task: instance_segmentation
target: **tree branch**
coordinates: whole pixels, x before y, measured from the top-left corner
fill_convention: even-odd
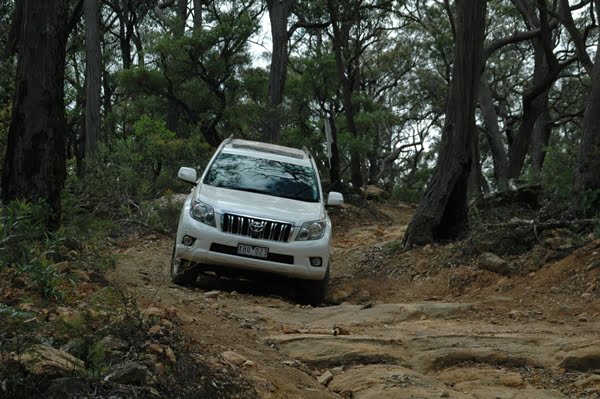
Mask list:
[[[172,22],[166,15],[163,10],[167,8],[172,6],[175,2],[177,0],[166,0],[165,2],[161,3],[160,3],[154,7],[154,10],[157,16],[162,22],[168,26],[170,26]]]

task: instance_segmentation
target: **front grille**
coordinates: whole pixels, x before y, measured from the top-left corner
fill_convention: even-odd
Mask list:
[[[243,257],[247,257],[237,253],[237,247],[229,246],[221,244],[213,243],[210,248],[210,251],[224,254],[233,255]],[[294,264],[294,257],[290,255],[281,254],[273,253],[269,253],[266,260],[273,262],[287,264]]]
[[[222,230],[227,233],[259,239],[282,242],[287,242],[290,236],[292,228],[291,224],[282,222],[278,222],[230,214],[225,214],[223,217]]]

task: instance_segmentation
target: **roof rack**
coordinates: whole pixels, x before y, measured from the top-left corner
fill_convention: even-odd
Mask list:
[[[231,147],[235,148],[246,149],[250,149],[255,151],[273,154],[278,155],[285,156],[297,159],[303,159],[304,157],[303,155],[298,153],[281,150],[275,148],[265,147],[261,147],[249,144],[239,143],[231,143]],[[307,152],[307,156],[309,155]]]

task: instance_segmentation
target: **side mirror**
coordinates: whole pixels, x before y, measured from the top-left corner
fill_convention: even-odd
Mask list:
[[[332,191],[333,192],[330,192],[328,196],[327,205],[332,206],[339,206],[343,205],[344,201],[343,195],[341,193]]]
[[[196,184],[197,180],[197,174],[195,169],[187,167],[181,167],[178,172],[178,173],[177,177],[182,180],[193,184]]]

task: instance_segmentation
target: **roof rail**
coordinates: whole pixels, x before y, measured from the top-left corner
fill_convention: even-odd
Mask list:
[[[305,144],[302,148],[302,149],[306,154],[309,159],[312,158],[312,155],[306,146]]]

